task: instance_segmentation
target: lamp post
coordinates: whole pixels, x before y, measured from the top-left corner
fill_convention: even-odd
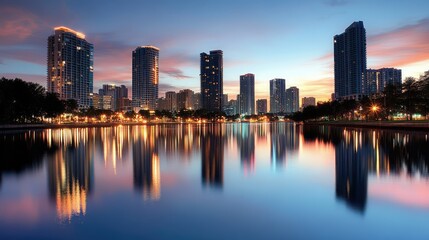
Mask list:
[[[377,120],[376,116],[378,115],[376,115],[379,109],[380,108],[376,105],[372,105],[371,107],[371,111],[373,112],[375,120]]]

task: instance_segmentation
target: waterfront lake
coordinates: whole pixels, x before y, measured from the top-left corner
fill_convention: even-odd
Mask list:
[[[0,134],[0,239],[131,239],[344,239],[429,239],[429,141],[427,132],[413,132],[316,126],[299,126],[289,123],[271,123],[179,124],[167,124],[94,128],[73,128],[18,131]]]

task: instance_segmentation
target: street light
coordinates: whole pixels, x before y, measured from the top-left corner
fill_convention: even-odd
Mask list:
[[[371,110],[374,114],[375,120],[376,118],[376,114],[379,109],[379,106],[375,105],[372,105],[371,108]]]

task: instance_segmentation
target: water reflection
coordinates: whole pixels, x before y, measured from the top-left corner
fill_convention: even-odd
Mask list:
[[[373,131],[375,130],[349,129],[321,126],[305,126],[303,130],[304,140],[308,142],[316,141],[321,141],[335,146],[336,194],[338,198],[344,200],[352,208],[362,212],[365,210],[368,188],[368,176],[373,176],[377,178],[395,176],[399,177],[403,175],[418,179],[422,177],[427,179],[429,176],[428,172],[429,162],[429,144],[427,134],[420,132],[400,132],[385,130]],[[390,193],[393,197],[396,193]]]
[[[208,124],[203,127],[204,131],[201,137],[201,150],[202,172],[202,184],[207,185],[218,187],[222,187],[223,185],[224,158],[223,129],[223,125],[217,124]]]
[[[118,165],[123,163],[124,160],[126,160],[129,153],[130,143],[131,140],[130,133],[131,126],[120,126],[112,128],[107,127],[96,130],[95,138],[96,146],[102,153],[105,168],[111,167],[115,175],[116,175]]]
[[[344,136],[341,140],[340,143],[335,146],[335,163],[336,195],[339,199],[343,199],[348,205],[357,210],[363,212],[365,209],[367,199],[368,171],[368,161],[374,153],[368,145],[367,136],[355,131],[349,132],[344,130]]]
[[[41,168],[44,154],[48,152],[55,151],[56,146],[50,144],[50,140],[46,131],[21,131],[19,132],[14,132],[7,134],[0,135],[0,151],[2,155],[0,163],[0,190],[2,185],[2,174],[9,173],[20,175],[28,170],[35,170]]]
[[[134,187],[137,191],[143,193],[144,199],[159,200],[161,193],[161,186],[160,163],[158,152],[158,144],[157,140],[158,132],[158,126],[152,126],[143,126],[136,128],[133,137],[133,171]]]
[[[238,146],[240,150],[240,159],[242,167],[245,172],[245,173],[252,172],[255,170],[255,143],[254,128],[249,125],[251,124],[247,123],[243,123],[240,127],[240,131],[237,138],[238,144]]]
[[[87,129],[74,129],[48,130],[48,134],[52,142],[58,146],[58,150],[54,154],[48,155],[47,159],[48,175],[48,186],[50,199],[55,203],[58,217],[63,220],[71,220],[72,216],[86,215],[87,198],[91,191],[93,186],[93,181],[94,169],[93,165],[94,149],[94,129]]]
[[[294,124],[282,123],[274,123],[270,125],[271,143],[270,148],[271,146],[271,162],[273,169],[281,168],[286,164],[287,152],[289,156],[290,155],[295,153],[299,148],[299,127]]]
[[[335,184],[329,187],[328,195],[334,192],[341,206],[345,204],[356,212],[363,213],[369,209],[369,199],[375,196],[374,192],[385,198],[401,197],[401,201],[407,203],[416,203],[420,206],[429,207],[428,202],[419,191],[428,196],[427,185],[429,177],[429,145],[427,133],[412,133],[392,131],[380,131],[323,127],[296,126],[288,123],[241,123],[239,124],[169,124],[99,128],[63,129],[28,131],[0,135],[0,149],[2,156],[0,163],[0,184],[11,184],[7,175],[22,176],[31,171],[47,171],[47,176],[43,175],[43,186],[47,188],[51,205],[47,205],[60,220],[72,221],[74,217],[83,216],[92,211],[96,214],[97,208],[90,209],[91,198],[100,197],[100,188],[114,186],[109,194],[127,191],[138,193],[138,199],[152,201],[161,199],[161,188],[166,202],[171,190],[182,181],[189,181],[186,186],[198,186],[191,191],[199,191],[201,184],[211,190],[234,187],[234,177],[225,179],[225,174],[251,173],[252,180],[265,179],[272,180],[265,170],[272,168],[285,168],[288,161],[299,159],[304,154],[316,156],[315,162],[293,161],[296,171],[300,174],[277,174],[275,176],[297,178],[296,186],[314,177],[301,168],[299,164],[314,169],[319,166],[317,161],[320,153],[329,154],[328,159],[334,159],[327,168],[331,171],[335,169]],[[256,183],[253,195],[260,195],[260,187]],[[397,189],[406,182],[407,189]],[[287,189],[283,193],[288,194],[294,189]],[[424,200],[411,201],[405,197]],[[271,191],[281,195],[277,188]],[[161,187],[161,171],[164,173]],[[11,188],[1,189],[5,193]],[[190,173],[191,177],[180,175]],[[255,169],[256,164],[263,170]],[[98,178],[94,180],[94,170]],[[330,179],[331,175],[322,177]],[[97,182],[97,190],[93,181]],[[280,181],[272,185],[284,183]],[[308,144],[316,142],[323,144]]]
[[[179,157],[183,161],[188,163],[191,159],[192,154],[196,151],[200,150],[200,143],[199,138],[201,133],[200,132],[201,128],[199,126],[192,124],[182,124],[178,125],[160,125],[159,132],[157,136],[157,140],[159,143],[159,149],[165,153],[168,160],[174,157]]]

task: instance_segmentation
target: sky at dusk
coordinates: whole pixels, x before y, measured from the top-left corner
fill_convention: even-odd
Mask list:
[[[315,1],[305,0],[296,1],[281,0],[277,1],[241,0],[196,1],[192,0],[122,1],[66,1],[2,0],[0,4],[0,77],[18,78],[39,83],[46,87],[47,38],[56,26],[65,26],[84,33],[88,42],[94,43],[94,92],[98,91],[101,85],[110,83],[123,84],[131,88],[131,53],[139,45],[153,45],[160,48],[160,98],[167,91],[188,88],[199,93],[199,53],[221,48],[224,53],[224,92],[234,99],[239,90],[239,76],[246,73],[255,73],[255,98],[269,98],[269,80],[275,78],[286,78],[286,87],[297,86],[300,90],[300,97],[313,96],[318,100],[327,100],[334,90],[333,51],[333,36],[342,32],[354,21],[363,21],[367,34],[367,68],[394,67],[403,69],[403,78],[410,76],[417,77],[429,68],[429,0],[399,1],[365,0],[325,0]]]

